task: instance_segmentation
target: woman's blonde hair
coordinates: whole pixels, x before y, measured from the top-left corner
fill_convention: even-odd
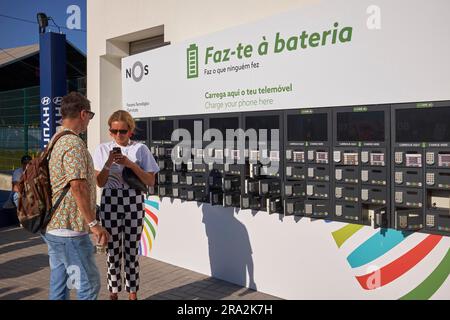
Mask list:
[[[118,121],[122,121],[126,123],[127,124],[130,131],[134,133],[136,126],[135,122],[131,114],[126,111],[122,110],[118,110],[113,113],[109,118],[108,123],[109,127],[111,127],[112,122]]]

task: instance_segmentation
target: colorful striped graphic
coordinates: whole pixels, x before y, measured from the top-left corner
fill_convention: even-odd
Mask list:
[[[364,227],[361,225],[349,224],[344,227],[332,233],[332,235],[338,247],[340,247],[354,234],[358,231]]]
[[[374,271],[367,274],[354,276],[362,288],[366,290],[370,290],[377,289],[395,281],[410,271],[432,252],[443,238],[442,236],[434,235],[428,235],[412,248],[402,254],[398,257],[393,257],[390,262]],[[396,247],[412,234],[390,229],[381,229],[355,248],[348,256],[347,259],[352,268],[357,268],[368,264],[383,256],[387,255],[390,259],[391,250]],[[439,264],[416,288],[399,298],[404,300],[411,299],[429,299],[443,284],[450,273],[450,247]],[[344,243],[360,230],[362,226],[356,225],[348,224],[343,227],[333,232],[332,235],[339,249],[345,244]]]
[[[431,274],[420,284],[414,289],[400,299],[403,300],[423,300],[428,299],[438,290],[448,277],[450,273],[450,248],[446,254],[444,258],[441,262]]]
[[[392,282],[407,272],[411,269],[430,253],[442,238],[441,236],[430,235],[416,246],[412,249],[397,259],[383,267],[369,274],[356,277],[362,288],[369,290],[376,289]],[[370,280],[376,272],[379,272],[380,278],[380,285],[375,287],[370,286]]]
[[[347,259],[353,269],[364,265],[375,260],[383,255],[402,242],[405,238],[411,234],[410,232],[406,234],[396,230],[391,229],[387,229],[384,233],[377,233],[370,238],[362,244],[351,253]]]
[[[149,256],[153,246],[156,237],[156,233],[158,224],[159,206],[159,197],[155,196],[149,196],[145,201],[145,211],[143,231],[141,236],[141,240],[139,250],[139,254],[143,256]]]

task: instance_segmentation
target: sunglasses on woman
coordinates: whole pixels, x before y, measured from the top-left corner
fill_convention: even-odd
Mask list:
[[[115,135],[119,133],[125,135],[123,134],[127,134],[129,130],[127,129],[109,129],[110,133],[111,133]]]

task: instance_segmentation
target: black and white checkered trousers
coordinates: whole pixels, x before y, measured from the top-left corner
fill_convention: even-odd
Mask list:
[[[111,236],[108,243],[107,258],[107,278],[108,290],[113,293],[121,292],[122,286],[122,279],[121,272],[122,258],[124,255],[125,261],[125,288],[127,292],[137,292],[139,289],[139,267],[138,256],[140,239],[143,228],[144,208],[144,195],[139,191],[132,189],[103,189],[101,200],[100,213],[100,217],[102,224]]]

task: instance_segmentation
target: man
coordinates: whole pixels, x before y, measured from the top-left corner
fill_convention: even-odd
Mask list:
[[[27,155],[24,155],[21,159],[21,167],[17,169],[13,172],[12,179],[12,191],[13,201],[15,205],[16,209],[18,206],[18,185],[22,175],[25,170],[28,163],[32,160],[31,156]]]
[[[69,190],[54,213],[43,236],[48,246],[51,273],[50,280],[49,299],[54,300],[69,299],[69,290],[73,288],[77,289],[77,297],[81,300],[96,300],[100,289],[100,276],[94,260],[94,247],[91,242],[88,234],[89,228],[94,235],[99,245],[106,246],[109,235],[96,219],[96,188],[93,162],[84,142],[78,135],[86,131],[90,120],[95,115],[90,110],[90,102],[81,93],[71,92],[62,99],[61,109],[62,121],[62,130],[69,130],[76,134],[69,134],[62,137],[56,142],[50,155],[49,165],[50,181],[52,190],[53,204],[57,201],[66,186],[70,186]]]
[[[28,164],[31,160],[31,157],[28,155],[24,155],[21,159],[21,167],[17,168],[13,173],[12,178],[12,183],[11,192],[9,196],[7,201],[3,204],[3,208],[6,209],[13,209],[18,208],[18,184],[25,169]]]

